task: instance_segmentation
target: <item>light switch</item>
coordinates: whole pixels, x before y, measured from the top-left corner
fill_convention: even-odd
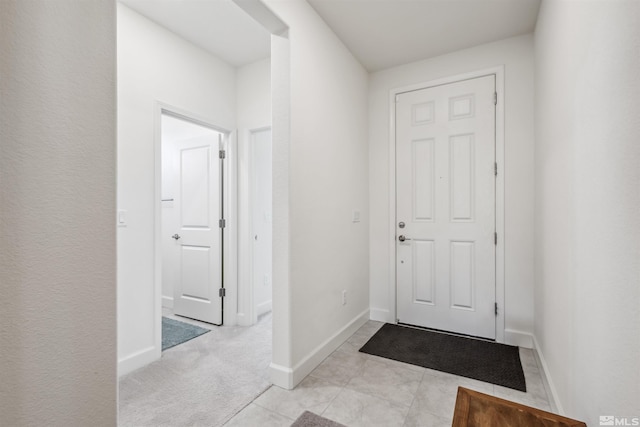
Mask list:
[[[352,217],[352,222],[357,223],[355,222],[360,222],[360,212],[354,209]]]
[[[126,219],[126,215],[127,211],[125,210],[118,210],[117,215],[117,226],[120,227],[125,227],[127,226]]]

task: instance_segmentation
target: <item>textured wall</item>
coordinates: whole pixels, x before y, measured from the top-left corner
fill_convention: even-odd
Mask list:
[[[535,334],[550,375],[557,401],[566,414],[584,420],[590,425],[598,425],[600,415],[640,417],[640,222],[637,217],[640,210],[640,90],[638,75],[640,68],[640,3],[635,1],[585,2],[543,1],[536,30],[536,259]]]
[[[61,426],[115,425],[117,416],[116,383],[115,184],[116,119],[115,114],[115,5],[113,1],[22,1],[2,0],[0,4],[0,263],[0,424],[10,426],[34,425]]]

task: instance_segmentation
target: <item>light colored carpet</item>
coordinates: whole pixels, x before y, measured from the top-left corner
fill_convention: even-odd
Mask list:
[[[298,417],[291,427],[345,427],[344,425],[328,419],[311,412],[306,411]]]
[[[122,378],[119,384],[119,427],[170,426],[220,426],[270,386],[268,379],[268,369],[271,359],[271,314],[263,316],[254,327],[212,327],[210,332],[163,352],[161,359]]]

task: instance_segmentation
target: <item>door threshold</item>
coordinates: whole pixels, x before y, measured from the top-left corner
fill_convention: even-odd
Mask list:
[[[400,322],[397,322],[398,325],[423,330],[455,336],[467,338],[475,339],[488,342],[496,342],[496,340],[483,337],[466,334],[455,332],[432,328],[416,325],[408,324]]]

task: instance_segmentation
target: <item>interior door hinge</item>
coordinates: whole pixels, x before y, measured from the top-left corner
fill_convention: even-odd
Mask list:
[[[497,95],[497,92],[494,92],[494,105],[497,105],[497,97],[498,99]]]
[[[497,245],[498,241],[498,239],[497,232],[494,232],[494,244]]]
[[[224,150],[220,150],[219,153],[219,158],[221,159],[225,159],[226,155],[226,151]]]
[[[498,169],[497,162],[495,162],[494,165],[494,176],[497,176],[498,174]]]
[[[226,226],[226,220],[224,219],[220,219],[219,222],[219,228],[225,228]]]
[[[225,297],[226,295],[226,289],[224,288],[220,288],[219,291],[219,297]]]
[[[495,307],[494,305],[495,311],[495,316],[499,315],[498,314],[498,305],[496,301],[495,303]]]

